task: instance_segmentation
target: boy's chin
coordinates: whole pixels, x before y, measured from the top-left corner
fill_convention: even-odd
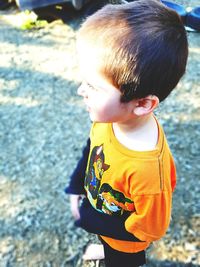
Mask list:
[[[93,117],[91,113],[89,113],[90,120],[93,122],[97,122],[94,116]]]
[[[113,121],[111,121],[106,120],[106,118],[100,118],[94,114],[90,112],[89,111],[89,116],[91,121],[93,122],[102,123],[109,123]]]
[[[100,121],[96,119],[91,116],[90,115],[90,120],[93,122],[100,122]]]
[[[99,119],[95,117],[95,116],[90,113],[89,112],[90,120],[93,122],[100,122],[98,123],[102,122],[104,122]]]

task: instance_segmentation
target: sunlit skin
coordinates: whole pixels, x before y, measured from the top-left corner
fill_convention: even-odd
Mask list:
[[[132,119],[133,114],[131,114],[132,112],[134,101],[132,101],[129,103],[121,103],[120,98],[122,93],[116,88],[104,77],[102,75],[96,66],[92,65],[85,65],[81,72],[84,80],[81,85],[78,89],[78,95],[82,96],[88,112],[92,121],[97,122],[102,122],[106,123],[111,122],[128,123],[128,121]]]
[[[99,53],[98,48],[94,47],[90,44],[83,42],[78,42],[77,46],[79,58],[79,67],[81,76],[83,81],[81,85],[78,89],[78,94],[83,97],[84,102],[89,113],[91,120],[95,122],[102,122],[106,123],[111,122],[122,122],[122,123],[131,119],[133,114],[129,116],[132,112],[133,104],[134,100],[128,103],[121,103],[120,99],[121,93],[102,73],[103,66],[102,65],[102,56],[97,53]]]

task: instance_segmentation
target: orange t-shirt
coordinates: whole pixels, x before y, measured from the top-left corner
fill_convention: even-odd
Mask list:
[[[92,127],[90,137],[91,141],[90,152],[85,180],[85,189],[89,200],[92,206],[97,210],[108,214],[111,216],[120,216],[125,213],[129,214],[125,222],[125,229],[143,242],[124,241],[102,236],[100,237],[114,249],[125,252],[137,252],[146,249],[152,241],[160,239],[165,233],[169,225],[171,215],[172,195],[176,181],[176,174],[174,162],[161,126],[158,124],[159,135],[157,145],[155,149],[150,151],[136,151],[130,150],[119,142],[114,135],[111,123],[94,123]]]

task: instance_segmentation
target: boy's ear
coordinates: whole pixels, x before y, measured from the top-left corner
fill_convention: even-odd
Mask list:
[[[157,96],[153,95],[149,95],[149,96],[137,100],[133,112],[135,115],[140,116],[146,115],[150,113],[158,106],[159,102],[159,100]]]

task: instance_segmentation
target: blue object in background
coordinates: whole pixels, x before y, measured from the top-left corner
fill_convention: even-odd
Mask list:
[[[198,31],[200,31],[200,6],[198,7],[197,7],[191,10],[188,14],[186,18],[186,25]]]
[[[186,22],[186,18],[187,14],[186,9],[181,5],[168,1],[166,1],[162,0],[161,2],[168,7],[176,11],[180,16],[184,24]]]

